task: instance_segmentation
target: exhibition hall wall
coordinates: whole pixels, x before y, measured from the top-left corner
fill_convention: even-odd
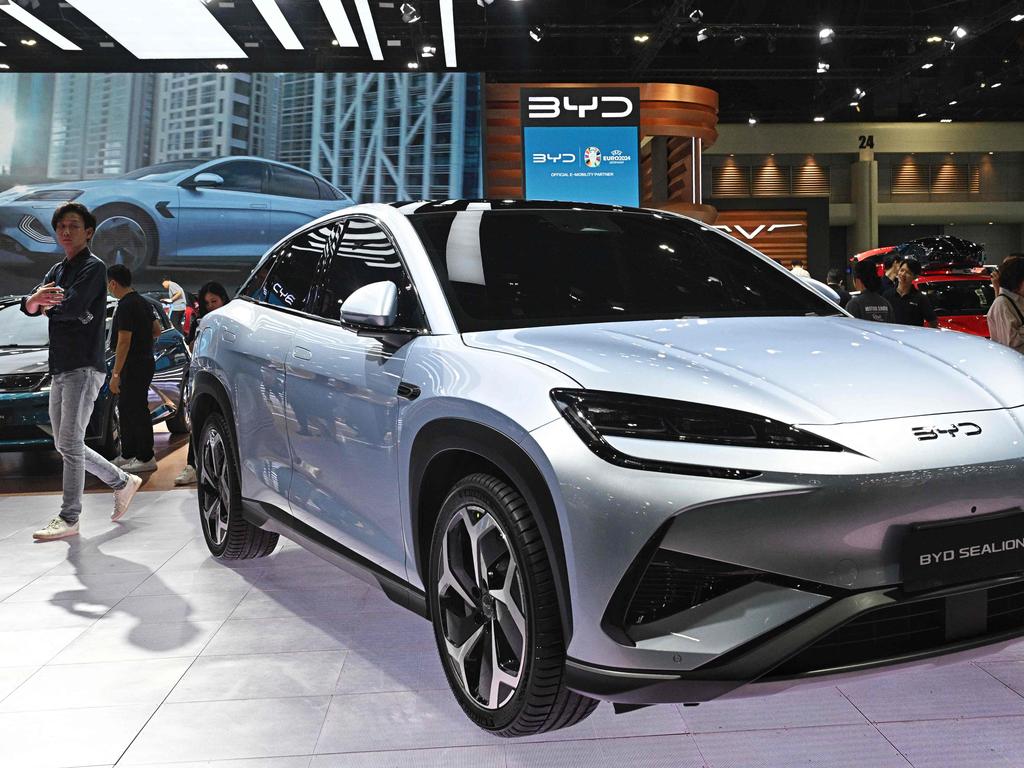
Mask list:
[[[309,220],[354,203],[481,196],[481,76],[461,73],[217,73],[115,73],[3,74],[0,78],[0,295],[26,292],[61,254],[49,225],[54,208],[70,198],[89,206],[100,220],[92,249],[106,261],[126,263],[139,274],[142,289],[156,288],[169,277],[191,291],[209,279],[218,279],[233,291],[271,244]],[[202,171],[217,177],[195,181]]]

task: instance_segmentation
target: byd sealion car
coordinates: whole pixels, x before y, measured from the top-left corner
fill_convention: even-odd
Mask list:
[[[365,577],[396,602],[430,619],[450,687],[469,718],[486,729],[510,737],[573,725],[606,699],[622,710],[662,702],[698,703],[720,697],[967,651],[1024,633],[1024,356],[968,334],[856,321],[768,258],[701,223],[669,213],[584,204],[495,201],[355,205],[300,229],[271,249],[230,304],[204,319],[194,353],[190,406],[199,461],[198,505],[206,542],[219,559],[269,555],[282,534]],[[863,385],[882,373],[885,388]]]

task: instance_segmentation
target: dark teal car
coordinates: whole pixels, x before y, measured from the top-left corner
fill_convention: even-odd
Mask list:
[[[53,441],[48,410],[50,379],[48,371],[48,324],[45,318],[24,316],[19,307],[20,297],[0,298],[0,451],[53,449]],[[189,429],[187,409],[183,407],[184,379],[191,358],[183,335],[171,325],[164,312],[160,310],[159,317],[164,330],[154,344],[155,373],[149,394],[149,406],[153,423],[166,422],[171,433],[187,433]],[[98,395],[86,435],[87,444],[109,458],[120,454],[120,434],[115,396],[111,394],[108,385],[113,358],[112,353],[107,358],[108,378]],[[111,299],[107,305],[107,334],[117,302]]]

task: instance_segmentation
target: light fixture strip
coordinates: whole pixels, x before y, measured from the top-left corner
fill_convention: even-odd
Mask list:
[[[81,48],[18,5],[11,3],[0,5],[0,9],[18,21],[63,50],[68,51],[81,51]]]
[[[339,0],[319,0],[334,35],[340,47],[358,47],[358,42],[348,16]]]
[[[384,59],[380,43],[373,19],[368,0],[356,0],[356,5],[362,27],[372,58],[376,61],[381,61]]]
[[[277,4],[276,0],[253,0],[254,4],[286,50],[303,50],[303,46]]]
[[[446,67],[457,67],[457,59],[454,20],[453,0],[440,0],[440,6],[442,33],[445,55]]]

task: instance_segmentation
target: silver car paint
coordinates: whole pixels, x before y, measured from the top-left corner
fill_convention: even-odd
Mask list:
[[[574,624],[568,655],[590,663],[637,669],[693,669],[722,650],[695,651],[690,640],[667,637],[638,648],[622,646],[603,633],[599,623],[613,591],[641,547],[673,517],[666,544],[690,553],[852,588],[892,583],[897,577],[891,542],[894,526],[913,521],[958,517],[1021,505],[1024,420],[1019,408],[1024,357],[962,334],[867,324],[848,318],[729,318],[537,328],[459,335],[427,257],[408,220],[393,207],[370,205],[345,210],[375,217],[394,236],[419,293],[432,333],[406,344],[402,379],[423,389],[420,399],[397,405],[397,504],[392,532],[403,531],[407,579],[420,588],[408,535],[408,458],[416,433],[434,419],[454,417],[485,424],[518,443],[534,462],[550,487],[562,529]],[[696,401],[745,410],[803,426],[852,449],[842,454],[781,450],[736,449],[632,440],[616,441],[617,446],[639,456],[763,470],[757,479],[741,481],[637,471],[608,464],[592,453],[559,415],[548,395],[551,388],[575,386]],[[295,418],[274,408],[273,384],[259,396],[245,391],[275,378],[293,339],[295,319],[277,311],[235,301],[211,318],[202,336],[211,340],[196,362],[232,384],[228,390],[246,404],[236,413],[243,457],[243,495],[287,498],[281,479],[293,466],[281,453],[279,421]],[[814,593],[786,589],[761,591],[766,598],[757,615],[737,611],[744,594],[727,595],[712,608],[730,616],[731,639],[742,643],[820,601]],[[923,443],[913,436],[913,426],[976,421],[983,435]],[[220,350],[222,330],[246,340],[236,353]],[[330,471],[334,457],[320,451],[311,459]],[[396,559],[384,556],[388,568],[401,569]],[[268,425],[271,434],[260,436],[256,424]],[[375,439],[391,448],[382,432]]]

